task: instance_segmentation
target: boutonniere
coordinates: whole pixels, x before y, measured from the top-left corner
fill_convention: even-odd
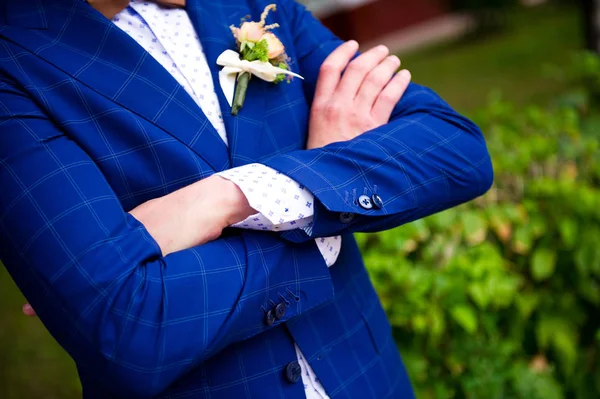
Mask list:
[[[267,6],[261,16],[260,22],[243,21],[239,28],[232,25],[231,30],[235,38],[238,47],[237,51],[229,50],[224,51],[217,59],[217,64],[224,67],[219,74],[220,83],[229,104],[232,108],[231,115],[237,115],[244,103],[249,82],[251,77],[255,76],[263,80],[277,84],[284,80],[296,77],[303,79],[301,76],[290,71],[288,58],[285,52],[285,48],[281,41],[271,31],[279,26],[279,24],[266,25],[266,20],[270,11],[276,11],[276,4]]]

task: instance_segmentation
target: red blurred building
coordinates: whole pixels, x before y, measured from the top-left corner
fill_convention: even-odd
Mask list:
[[[303,2],[336,34],[345,40],[354,39],[360,42],[371,42],[383,36],[439,18],[450,12],[450,0],[304,0]]]

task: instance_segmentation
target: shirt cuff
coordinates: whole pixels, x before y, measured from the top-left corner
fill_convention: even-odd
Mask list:
[[[217,174],[237,185],[246,197],[250,206],[259,212],[243,221],[231,226],[248,229],[274,231],[286,231],[300,228],[304,229],[312,227],[314,210],[314,196],[306,188],[290,178],[271,168],[261,164],[250,164],[221,172]]]
[[[292,179],[271,168],[261,164],[251,164],[231,169],[217,174],[237,185],[246,197],[250,206],[260,212],[231,227],[254,230],[275,231],[284,231],[302,229],[309,233],[312,228],[314,209],[314,196],[306,189]],[[328,267],[332,266],[336,261],[340,253],[342,238],[338,237],[319,238],[315,240],[316,244]]]

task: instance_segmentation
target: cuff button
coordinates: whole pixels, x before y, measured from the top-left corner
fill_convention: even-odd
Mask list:
[[[383,207],[383,202],[380,196],[376,194],[374,194],[373,196],[372,194],[371,200],[373,207],[377,209],[382,209]]]
[[[283,303],[279,303],[275,308],[275,315],[276,319],[280,320],[285,316],[286,312],[286,305]]]
[[[358,200],[359,204],[363,209],[368,210],[372,209],[373,207],[374,206],[372,200],[371,202],[371,198],[365,195],[361,195]]]
[[[273,311],[271,310],[269,310],[266,315],[265,318],[265,323],[269,326],[273,325],[276,319]]]

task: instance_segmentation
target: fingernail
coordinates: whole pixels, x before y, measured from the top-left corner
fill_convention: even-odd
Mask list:
[[[388,57],[388,59],[395,62],[399,64],[401,64],[401,61],[398,56],[394,55],[392,55]]]
[[[411,79],[411,74],[409,70],[405,69],[404,69],[399,72],[399,74],[400,74],[404,77],[408,79]]]
[[[353,47],[355,47],[359,46],[358,42],[354,40],[351,40],[347,42],[347,44]]]
[[[377,45],[377,50],[380,51],[385,52],[383,51],[387,52],[390,50],[384,45],[379,45],[378,47]]]

